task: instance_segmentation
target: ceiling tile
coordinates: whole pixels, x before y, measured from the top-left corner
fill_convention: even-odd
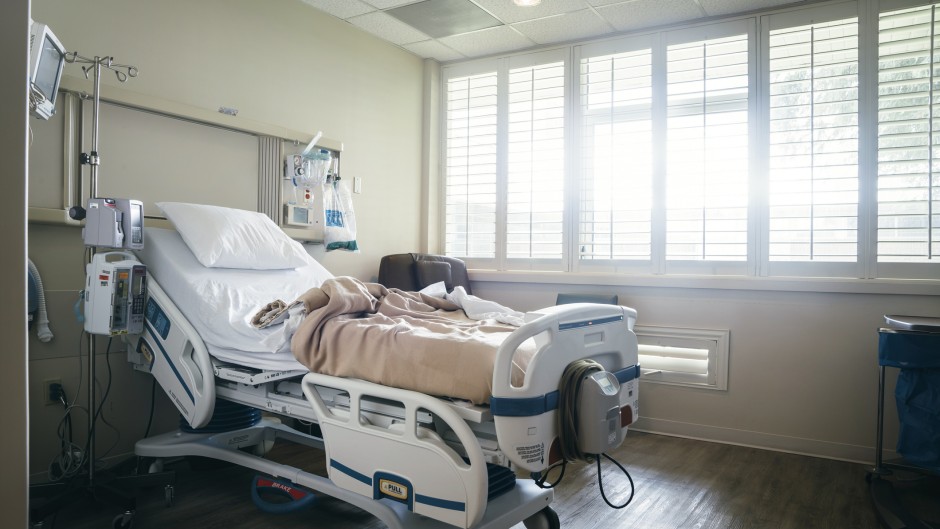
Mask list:
[[[416,0],[363,0],[367,3],[379,9],[386,9],[396,7],[407,4],[414,3]]]
[[[635,0],[628,2],[595,8],[597,12],[619,30],[623,31],[639,29],[695,19],[705,16],[703,11],[694,0]]]
[[[321,10],[339,18],[344,19],[354,16],[360,15],[374,11],[373,7],[359,0],[302,0],[302,2],[313,7]]]
[[[726,15],[763,9],[774,7],[790,3],[794,3],[801,0],[699,0],[699,2],[709,16]]]
[[[501,22],[475,4],[467,0],[425,0],[420,2],[385,11],[388,14],[434,38],[470,32],[501,25]]]
[[[621,3],[626,3],[632,0],[586,0],[589,5],[594,6],[602,6]]]
[[[424,58],[432,58],[441,62],[449,61],[463,58],[465,56],[435,40],[428,40],[409,44],[402,45],[404,48]]]
[[[585,0],[544,0],[538,6],[523,7],[517,6],[510,0],[472,0],[477,4],[505,23],[509,24],[539,18],[585,9],[587,5]]]
[[[469,33],[446,37],[438,39],[444,44],[469,57],[473,57],[499,53],[526,48],[534,45],[535,43],[508,26],[500,26]]]
[[[379,37],[399,45],[427,40],[428,36],[393,17],[382,12],[375,12],[354,17],[348,19],[349,22]]]
[[[576,12],[514,24],[513,27],[534,41],[539,44],[546,44],[580,39],[611,32],[613,28],[589,8]]]

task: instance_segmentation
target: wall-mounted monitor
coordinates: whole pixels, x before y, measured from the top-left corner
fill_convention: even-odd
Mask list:
[[[31,89],[30,100],[30,110],[33,115],[42,119],[48,119],[55,113],[55,103],[65,59],[66,50],[47,25],[32,21],[30,32],[30,50],[29,77]]]

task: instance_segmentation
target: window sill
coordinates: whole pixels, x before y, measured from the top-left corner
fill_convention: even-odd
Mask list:
[[[514,283],[643,287],[695,289],[772,291],[831,293],[940,296],[940,280],[824,278],[786,277],[699,276],[693,275],[636,275],[601,273],[582,273],[527,271],[501,271],[470,269],[469,276],[472,281]]]

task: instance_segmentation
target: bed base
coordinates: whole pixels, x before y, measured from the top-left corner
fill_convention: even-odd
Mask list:
[[[172,432],[141,440],[136,444],[135,451],[139,456],[163,459],[191,456],[200,456],[233,463],[278,478],[283,478],[295,484],[351,504],[372,514],[391,529],[452,529],[453,525],[409,511],[407,505],[386,499],[376,500],[342,488],[327,478],[263,458],[260,453],[279,439],[303,445],[313,449],[324,450],[324,439],[302,433],[270,419],[263,419],[256,425],[249,428],[219,433],[194,433]],[[480,529],[506,529],[522,521],[540,517],[553,499],[552,491],[539,488],[530,480],[518,480],[514,488],[488,502],[486,510],[476,527]]]

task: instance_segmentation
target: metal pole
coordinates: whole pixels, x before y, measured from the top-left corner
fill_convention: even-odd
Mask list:
[[[88,447],[86,455],[88,466],[88,484],[90,488],[94,487],[95,475],[95,455],[96,393],[96,342],[95,335],[88,333],[88,386],[87,390],[88,398]],[[96,198],[98,193],[98,138],[100,90],[100,58],[96,56],[94,60],[93,126],[92,143],[90,154],[90,186],[89,190],[90,198]],[[93,260],[95,253],[95,248],[91,247],[88,264]]]
[[[884,406],[884,396],[885,388],[886,368],[882,364],[879,368],[878,402],[877,411],[876,453],[875,456],[875,466],[873,473],[877,475],[883,474],[882,463],[883,465],[883,457],[882,453],[883,449]]]

